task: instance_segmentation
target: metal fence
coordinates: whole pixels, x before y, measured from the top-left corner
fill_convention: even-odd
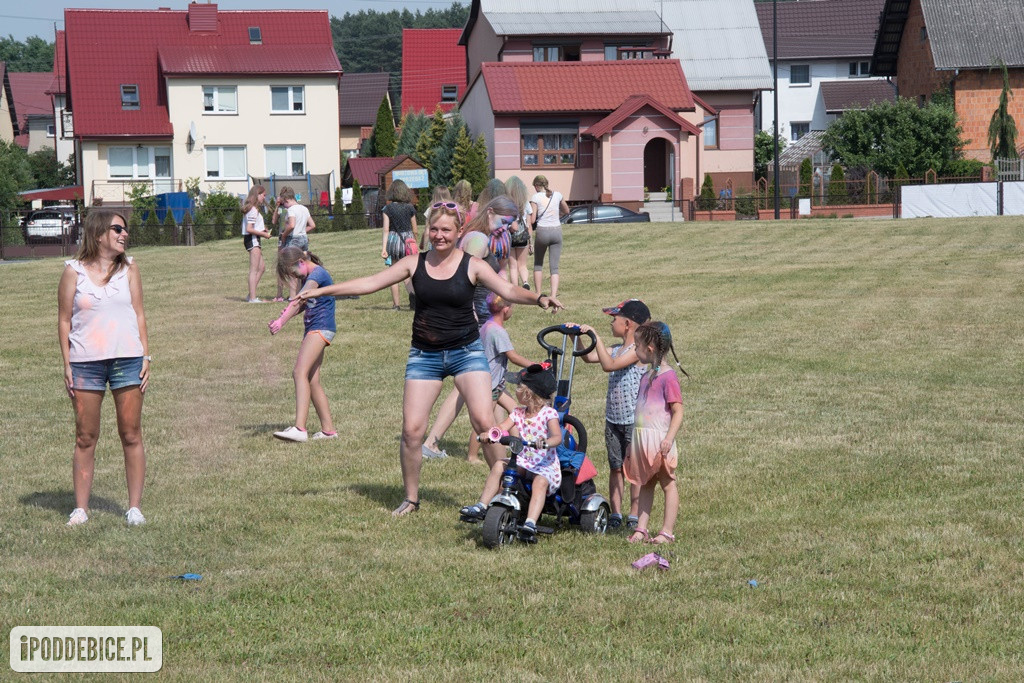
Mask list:
[[[997,180],[1002,181],[1017,181],[1024,180],[1024,158],[1011,159],[1004,158],[995,159],[996,175]]]

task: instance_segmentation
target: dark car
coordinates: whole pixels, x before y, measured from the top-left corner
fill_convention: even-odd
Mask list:
[[[78,239],[79,227],[75,219],[74,208],[58,206],[32,211],[25,219],[23,225],[24,236],[27,243],[59,243],[67,239],[75,243]]]
[[[561,219],[562,224],[575,223],[619,223],[650,222],[650,216],[647,212],[637,213],[626,208],[611,204],[593,204],[572,208],[568,214]]]

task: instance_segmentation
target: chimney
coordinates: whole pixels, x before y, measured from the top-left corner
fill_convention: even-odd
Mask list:
[[[194,2],[189,4],[188,9],[188,24],[191,32],[217,32],[217,4],[201,4]]]

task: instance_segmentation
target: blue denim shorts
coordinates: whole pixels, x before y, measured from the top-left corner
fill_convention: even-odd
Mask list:
[[[139,357],[126,357],[84,362],[74,362],[70,363],[72,369],[73,389],[105,391],[108,384],[111,390],[132,386],[141,385],[140,373],[142,368],[143,358]]]
[[[284,244],[282,244],[282,248],[289,246],[294,246],[308,252],[309,247],[309,242],[306,234],[296,236],[290,234]]]
[[[448,376],[456,376],[468,372],[480,371],[489,373],[489,368],[481,341],[477,340],[468,345],[459,348],[441,351],[425,351],[411,347],[408,358],[405,376],[405,380],[432,380],[441,381]]]

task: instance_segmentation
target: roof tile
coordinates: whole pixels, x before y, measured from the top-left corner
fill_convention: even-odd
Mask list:
[[[892,85],[883,80],[873,79],[850,79],[852,80],[828,81],[821,83],[821,92],[825,108],[826,114],[837,114],[845,111],[865,109],[872,104],[896,100],[896,94]]]
[[[872,55],[884,0],[807,0],[799,2],[779,2],[777,7],[778,59],[783,60],[821,58],[868,57]],[[773,58],[773,3],[763,2],[755,5],[768,58]]]
[[[339,105],[340,125],[345,126],[373,126],[376,121],[376,116],[381,103],[388,94],[390,75],[387,71],[376,73],[347,73],[342,76],[339,91]]]
[[[459,43],[460,29],[404,29],[402,46],[402,95],[401,104],[403,113],[422,111],[429,115],[440,103],[442,111],[448,112],[455,106],[455,102],[441,103],[442,85],[457,85],[457,98],[462,96],[466,89],[466,50]]]

